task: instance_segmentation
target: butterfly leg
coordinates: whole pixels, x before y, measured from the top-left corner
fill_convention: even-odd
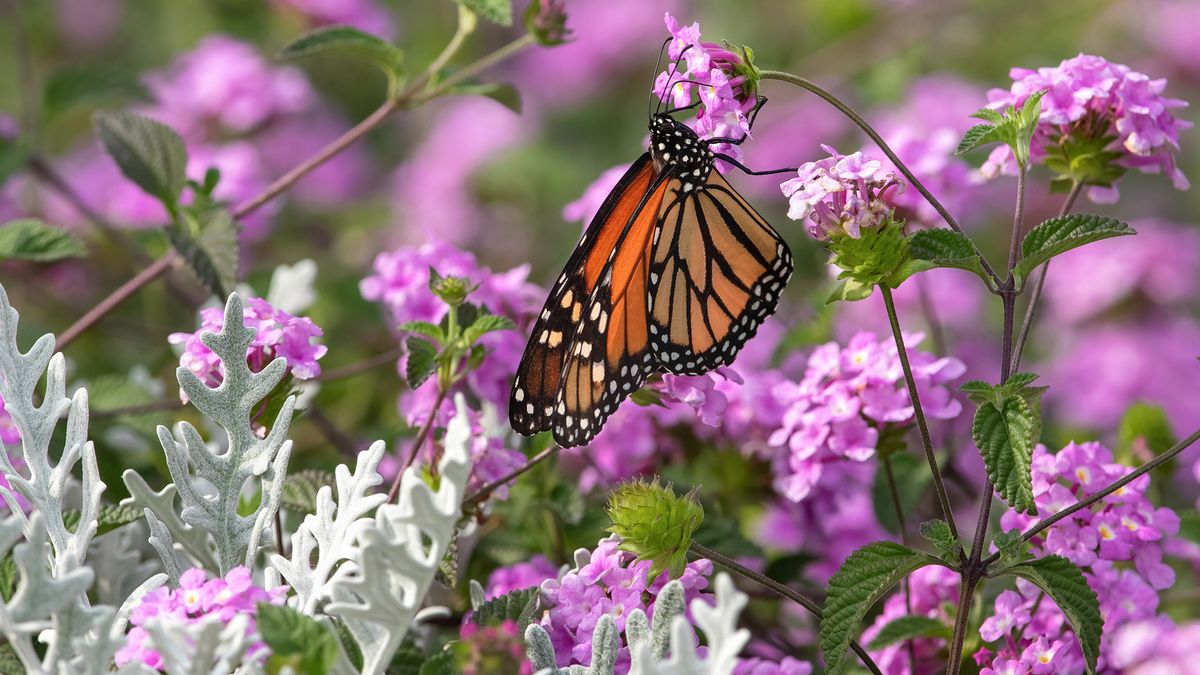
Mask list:
[[[750,169],[743,164],[728,155],[721,153],[714,153],[714,157],[738,168],[748,175],[772,175],[776,174],[796,172],[799,168],[792,167],[763,171],[755,171]]]

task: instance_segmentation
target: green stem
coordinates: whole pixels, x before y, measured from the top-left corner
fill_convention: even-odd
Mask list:
[[[957,538],[958,533],[942,476],[935,457],[927,424],[908,357],[891,290],[884,283],[878,286],[882,295],[907,386],[927,462],[932,473],[936,496],[942,516],[947,523],[953,535]]]
[[[692,542],[689,549],[695,556],[707,559],[726,568],[732,572],[759,585],[779,597],[793,601],[819,619],[822,615],[821,605],[784,584],[748,568],[731,558],[698,543]],[[851,648],[859,657],[867,669],[875,675],[883,675],[864,648],[856,641],[851,641]]]
[[[881,462],[884,469],[893,507],[896,517],[901,541],[905,546],[909,546],[909,541],[906,521],[895,477],[890,455],[881,455]],[[912,597],[910,580],[906,577],[903,588],[905,599],[905,614],[912,615]],[[915,673],[916,663],[915,641],[909,638],[905,643],[910,662],[910,670]]]
[[[824,88],[805,78],[787,72],[771,70],[764,70],[760,72],[761,79],[782,81],[805,89],[815,94],[836,108],[859,127],[880,149],[913,186],[939,214],[952,229],[961,233],[963,230],[956,220],[940,202],[932,194],[890,147],[876,130],[860,115],[846,103]],[[979,258],[987,274],[999,285],[1002,281],[981,253]]]

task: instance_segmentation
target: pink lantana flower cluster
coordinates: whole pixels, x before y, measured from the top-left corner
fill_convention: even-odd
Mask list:
[[[942,566],[930,566],[919,569],[906,578],[908,597],[902,592],[891,595],[884,603],[882,612],[862,634],[862,643],[869,643],[890,623],[905,616],[919,616],[938,620],[949,626],[955,621],[949,612],[957,603],[959,598],[959,574]],[[882,672],[892,675],[913,675],[919,673],[937,672],[944,663],[943,651],[947,641],[940,638],[922,638],[912,640],[913,652],[917,663],[912,664],[906,641],[897,642],[870,653]],[[905,606],[911,602],[911,612]]]
[[[1145,495],[1150,477],[1144,475],[1092,507],[1059,522],[1031,542],[1036,557],[1052,554],[1064,556],[1083,569],[1085,578],[1097,595],[1106,633],[1101,644],[1101,670],[1110,669],[1115,635],[1128,624],[1156,619],[1160,591],[1174,584],[1175,571],[1162,561],[1166,543],[1179,529],[1180,520],[1172,509],[1154,506]],[[989,673],[1083,672],[1083,656],[1062,612],[1033,585],[1019,580],[1015,591],[1005,591],[996,598],[993,615],[984,621],[979,632],[986,642],[1000,642],[994,653],[986,647],[976,658],[982,663],[991,663]],[[1070,444],[1054,455],[1039,445],[1033,455],[1033,482],[1037,515],[1031,516],[1009,511],[1000,519],[1003,530],[1022,529],[1083,499],[1131,472],[1129,467],[1114,462],[1111,452],[1097,442]]]
[[[1124,65],[1110,62],[1101,57],[1081,54],[1056,66],[1036,69],[1014,68],[1009,73],[1014,82],[1009,90],[995,89],[988,93],[989,107],[999,109],[1022,105],[1034,92],[1045,92],[1040,120],[1031,150],[1033,162],[1045,156],[1046,148],[1074,134],[1082,134],[1089,138],[1112,137],[1109,149],[1121,153],[1119,165],[1149,173],[1163,173],[1170,178],[1177,189],[1187,189],[1189,182],[1175,162],[1174,151],[1178,149],[1179,132],[1193,126],[1190,122],[1176,119],[1172,111],[1187,106],[1185,101],[1164,96],[1167,80],[1153,79]],[[984,176],[1015,172],[1015,162],[1008,146],[994,149],[983,168]],[[1119,195],[1116,187],[1092,186],[1088,197],[1099,203],[1115,202]]]
[[[137,661],[155,669],[162,669],[163,663],[161,655],[151,647],[145,625],[152,620],[183,624],[195,623],[208,616],[217,616],[226,624],[239,615],[248,615],[247,636],[254,636],[258,631],[253,619],[259,603],[282,604],[286,598],[286,587],[268,590],[254,585],[248,568],[240,566],[232,569],[225,576],[209,579],[204,569],[194,568],[182,573],[178,589],[161,587],[147,594],[134,609],[130,617],[132,628],[127,635],[127,643],[116,653],[116,664],[120,666]],[[247,653],[247,662],[266,656],[267,647],[264,643],[255,639]]]
[[[323,330],[307,317],[297,317],[274,307],[262,298],[250,297],[244,301],[244,326],[254,329],[255,335],[247,349],[247,362],[253,372],[258,372],[278,356],[287,360],[287,373],[298,380],[312,379],[320,375],[321,370],[318,361],[327,353],[327,346],[312,342],[323,335]],[[173,333],[167,337],[171,344],[184,346],[179,364],[192,372],[206,385],[215,388],[224,380],[224,368],[219,358],[201,341],[201,334],[208,332],[214,333],[222,331],[224,318],[223,307],[211,307],[200,310],[200,328],[192,333]]]
[[[780,450],[775,456],[775,487],[781,495],[793,501],[804,501],[819,480],[827,463],[843,461],[862,462],[874,456],[881,432],[891,427],[908,425],[912,422],[914,411],[905,384],[898,354],[891,340],[880,341],[873,333],[861,332],[852,337],[844,349],[835,342],[825,343],[811,354],[803,380],[781,382],[772,392],[786,407],[779,426],[768,439],[769,444]],[[908,355],[926,417],[949,420],[959,415],[962,405],[944,384],[964,374],[965,365],[953,357],[938,358],[931,354],[910,349]],[[922,336],[908,336],[907,344],[916,345]]]
[[[863,229],[879,227],[887,220],[891,209],[884,197],[887,193],[902,190],[904,186],[883,163],[861,152],[844,156],[828,145],[821,145],[830,157],[804,164],[799,168],[797,177],[784,182],[780,187],[789,201],[788,217],[794,220],[809,220],[808,229],[812,236],[821,240],[828,240],[836,233],[858,238]]]
[[[540,587],[547,611],[540,624],[550,636],[561,669],[573,664],[590,665],[592,634],[600,617],[607,614],[613,617],[619,630],[624,631],[629,613],[636,607],[653,616],[653,606],[658,594],[669,580],[667,575],[660,575],[651,583],[648,579],[652,561],[635,561],[635,555],[619,549],[620,539],[614,535],[600,541],[589,555],[588,562],[576,570],[569,571],[560,578],[546,581]],[[698,560],[688,564],[679,579],[684,588],[686,607],[697,597],[711,597],[706,591],[713,568],[711,561]],[[619,652],[615,670],[616,675],[625,675],[629,672],[630,656],[628,647],[623,645]]]
[[[702,138],[725,138],[740,139],[750,134],[749,114],[756,102],[752,68],[742,57],[725,46],[701,41],[700,24],[682,25],[668,12],[664,20],[671,37],[667,53],[672,62],[656,79],[653,92],[673,109],[691,105],[694,93],[700,100],[697,116],[687,122]],[[740,160],[741,152],[738,146],[725,143],[710,145],[712,150]]]

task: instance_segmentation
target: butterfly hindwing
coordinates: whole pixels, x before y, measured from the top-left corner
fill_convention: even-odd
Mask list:
[[[659,217],[661,231],[656,234],[649,270],[649,326],[654,354],[663,371],[683,375],[697,375],[732,362],[739,350],[756,332],[762,321],[776,310],[781,290],[792,274],[793,264],[789,249],[776,232],[754,208],[732,188],[718,172],[712,171],[702,187],[685,190],[682,181],[672,180]]]
[[[535,324],[517,372],[510,395],[509,414],[512,427],[521,434],[531,435],[551,428],[556,400],[561,387],[566,354],[582,321],[583,304],[589,302],[609,255],[616,245],[625,227],[632,219],[654,179],[652,164],[648,152],[634,162],[605,201],[590,224],[553,287]]]

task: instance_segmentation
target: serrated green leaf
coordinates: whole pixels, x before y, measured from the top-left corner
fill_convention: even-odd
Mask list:
[[[908,574],[919,568],[936,563],[936,559],[895,542],[880,541],[861,547],[848,557],[829,581],[820,624],[820,640],[826,663],[826,672],[830,675],[842,673],[848,664],[847,652],[867,611],[893,586]]]
[[[936,619],[923,616],[901,616],[883,626],[879,633],[871,640],[867,646],[869,650],[879,650],[896,643],[916,638],[940,638],[949,639],[952,634],[951,628],[944,623]]]
[[[435,324],[423,321],[409,321],[396,326],[398,331],[409,333],[413,333],[427,337],[439,344],[444,344],[446,337],[442,328]]]
[[[925,261],[935,267],[944,267],[960,269],[974,273],[990,285],[991,281],[985,272],[980,257],[966,236],[958,232],[947,229],[928,229],[919,231],[909,237],[910,249],[909,254],[912,259]]]
[[[135,507],[131,505],[108,504],[101,506],[97,514],[97,528],[96,537],[129,524],[139,522],[144,516],[144,509]]]
[[[955,151],[955,155],[961,155],[981,146],[992,143],[999,142],[1003,142],[999,132],[1000,128],[992,124],[981,124],[970,127],[964,134]]]
[[[1126,224],[1113,218],[1087,214],[1074,214],[1049,219],[1032,229],[1025,237],[1022,243],[1022,257],[1012,272],[1019,285],[1039,266],[1060,254],[1089,243],[1109,238],[1137,234]]]
[[[924,521],[920,526],[920,534],[932,544],[940,559],[953,564],[958,563],[961,549],[958,538],[954,536],[948,524],[943,520]]]
[[[540,601],[540,591],[538,586],[512,591],[504,595],[489,600],[474,610],[472,621],[478,625],[483,626],[494,625],[509,621],[517,623],[519,627],[519,634],[523,634],[525,629],[532,621],[539,609]]]
[[[229,212],[223,209],[209,209],[197,216],[194,227],[178,223],[166,229],[168,239],[196,278],[217,297],[225,298],[236,284],[240,261],[240,228]],[[185,213],[184,218],[191,218]]]
[[[37,219],[28,218],[10,221],[0,226],[0,259],[25,260],[39,262],[51,262],[67,258],[86,256],[86,249],[81,241],[68,231],[53,227]]]
[[[1010,376],[1003,386],[1009,391],[1015,392],[1019,389],[1025,387],[1040,377],[1035,373],[1020,372]]]
[[[925,495],[932,478],[927,463],[912,454],[903,452],[894,452],[885,460],[890,463],[897,490],[900,506],[905,514],[913,514],[921,498]],[[900,531],[899,522],[891,494],[886,468],[882,464],[876,469],[872,490],[874,510],[878,521],[889,532],[897,535]]]
[[[182,138],[170,127],[136,113],[125,111],[113,113],[101,112],[93,117],[96,132],[107,151],[117,164],[123,175],[146,192],[160,200],[172,211],[186,182],[187,151]]]
[[[293,673],[310,673],[314,675],[322,675],[329,672],[337,658],[339,648],[337,636],[328,628],[316,620],[288,607],[259,602],[255,619],[259,633],[271,652],[266,664],[267,673],[273,674],[286,672],[289,667]]]
[[[406,339],[407,354],[406,371],[405,376],[410,389],[415,389],[421,386],[435,371],[436,367],[437,348],[430,342],[416,336]]]
[[[10,673],[17,674],[26,672],[24,665],[21,661],[11,644],[6,640],[0,643],[0,673]],[[11,598],[5,598],[6,601]]]
[[[993,124],[999,124],[1003,122],[1004,118],[1002,114],[995,110],[986,107],[978,110],[970,115],[970,117],[987,121]]]
[[[998,532],[993,538],[993,542],[1000,556],[999,563],[1002,567],[1006,567],[1021,563],[1029,558],[1028,543],[1022,538],[1020,529]]]
[[[507,83],[480,83],[459,85],[448,90],[446,94],[457,95],[475,95],[487,97],[497,102],[516,113],[521,114],[523,110],[523,102],[519,91],[514,85]]]
[[[1050,597],[1066,617],[1078,639],[1089,673],[1095,673],[1099,653],[1103,621],[1100,611],[1097,597],[1079,568],[1064,557],[1053,555],[1007,569],[1004,573],[1021,577],[1033,583]]]
[[[838,285],[826,300],[826,304],[831,304],[838,301],[854,302],[866,299],[870,297],[874,289],[874,285],[866,284],[854,279],[845,279]]]
[[[981,404],[985,402],[991,402],[998,407],[1002,405],[1003,397],[1000,391],[999,387],[980,380],[970,380],[960,386],[961,391],[967,394],[969,399],[977,404]]]
[[[386,669],[386,675],[419,675],[420,668],[426,659],[424,651],[413,636],[407,635]],[[355,666],[361,670],[361,662]]]
[[[481,17],[489,21],[506,27],[511,26],[513,21],[512,0],[460,0],[461,3]]]
[[[448,651],[443,651],[431,657],[422,664],[419,671],[419,675],[460,675],[461,672],[454,658],[454,654]]]
[[[993,401],[985,401],[978,406],[972,428],[972,436],[983,457],[988,475],[996,490],[1008,505],[1017,511],[1032,514],[1036,513],[1032,489],[1031,460],[1034,440],[1032,436],[1036,427],[1035,413],[1025,399],[1019,396],[1006,398],[999,408]]]
[[[331,26],[314,30],[298,38],[279,51],[280,58],[290,59],[304,57],[320,53],[330,53],[352,56],[365,59],[374,63],[390,73],[399,73],[403,60],[403,51],[393,44],[376,36],[348,26]]]
[[[321,487],[335,485],[335,476],[330,472],[314,469],[310,469],[290,474],[285,479],[281,495],[281,505],[288,510],[302,514],[316,513],[316,496]]]
[[[1037,91],[1028,96],[1020,111],[1010,110],[1009,116],[1015,120],[1014,132],[1010,144],[1017,162],[1022,166],[1027,166],[1030,159],[1030,146],[1040,118],[1041,107],[1040,103],[1046,91]]]
[[[473,344],[481,337],[486,334],[497,331],[513,330],[517,327],[512,320],[503,316],[485,314],[478,317],[464,332],[464,337],[467,344]]]

